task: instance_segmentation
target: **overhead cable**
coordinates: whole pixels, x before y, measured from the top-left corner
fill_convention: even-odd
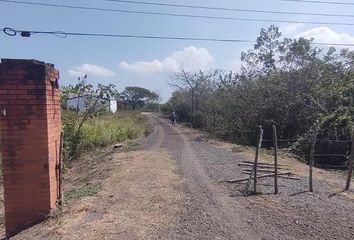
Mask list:
[[[18,30],[8,27],[2,29],[4,33],[10,36],[15,36],[18,34],[23,35],[27,37],[31,36],[33,34],[39,34],[54,35],[58,37],[66,38],[68,36],[74,36],[97,37],[101,37],[122,38],[126,38],[147,39],[171,40],[194,41],[220,42],[239,43],[257,43],[253,40],[237,39],[215,38],[186,37],[169,36],[157,35],[144,35],[122,34],[98,33],[73,32],[57,31],[45,31],[23,30]],[[354,47],[354,44],[338,43],[314,42],[310,44],[316,45],[337,46],[350,47]]]
[[[340,5],[347,5],[354,6],[354,4],[353,2],[349,2],[333,1],[327,1],[311,0],[272,0],[274,1],[291,2],[304,3],[308,3],[323,4]]]
[[[334,17],[354,17],[354,15],[352,14],[341,14],[325,13],[321,13],[299,12],[280,11],[268,10],[262,10],[250,9],[234,8],[220,7],[216,7],[201,5],[189,5],[177,4],[165,3],[161,3],[146,1],[142,1],[120,0],[100,0],[110,2],[125,3],[145,5],[163,6],[168,7],[189,8],[195,9],[214,10],[228,11],[239,12],[263,13],[272,14],[295,15],[297,16],[301,15],[308,16],[313,16]]]
[[[333,22],[311,21],[284,20],[264,19],[247,18],[231,17],[214,16],[206,15],[179,14],[173,13],[157,12],[147,11],[140,11],[119,9],[115,9],[101,8],[70,5],[53,4],[36,2],[32,2],[12,0],[0,0],[0,2],[31,5],[40,6],[62,8],[76,9],[87,10],[101,11],[110,12],[116,12],[132,14],[155,15],[162,16],[181,17],[194,18],[209,19],[226,20],[241,21],[258,22],[281,23],[293,23],[297,24],[300,23],[304,24],[325,25],[335,25],[350,26],[354,26],[354,23],[342,22]]]

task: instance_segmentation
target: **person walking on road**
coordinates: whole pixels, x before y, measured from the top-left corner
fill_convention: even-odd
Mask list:
[[[173,127],[174,126],[176,125],[177,116],[175,112],[176,111],[173,111],[170,117],[170,119]]]

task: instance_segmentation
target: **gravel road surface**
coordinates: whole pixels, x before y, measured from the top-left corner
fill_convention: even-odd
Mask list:
[[[156,149],[163,148],[168,150],[175,160],[179,174],[184,178],[183,189],[187,197],[183,205],[183,212],[178,218],[176,226],[163,233],[164,238],[171,239],[303,239],[354,239],[354,201],[339,195],[331,194],[336,187],[325,179],[315,181],[315,193],[306,192],[308,179],[300,176],[301,181],[280,179],[280,194],[272,195],[271,181],[267,179],[260,181],[260,188],[263,194],[257,196],[243,197],[239,190],[245,185],[235,184],[227,184],[223,181],[246,176],[241,174],[242,170],[237,164],[244,160],[253,160],[232,152],[196,139],[188,130],[180,126],[172,127],[168,120],[161,119],[152,114],[146,115],[155,123],[155,131],[144,141],[144,147]]]

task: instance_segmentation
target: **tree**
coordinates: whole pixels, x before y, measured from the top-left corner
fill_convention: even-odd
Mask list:
[[[199,107],[199,101],[198,97],[203,94],[203,92],[209,84],[211,79],[216,73],[208,73],[201,71],[194,73],[187,72],[183,67],[179,67],[178,71],[177,71],[171,75],[168,81],[169,85],[178,90],[184,90],[190,100],[190,105],[192,121],[192,125],[194,125],[194,120],[193,122],[195,112]]]
[[[140,87],[134,87],[130,86],[125,88],[125,90],[121,93],[121,97],[130,105],[131,105],[134,110],[136,109],[138,105],[143,106],[146,102],[151,101],[157,101],[159,98],[158,94],[147,89]]]
[[[183,114],[183,119],[187,121],[191,118],[194,126],[201,127],[210,132],[220,134],[224,137],[245,144],[254,144],[256,137],[254,133],[257,125],[262,125],[265,129],[265,138],[269,140],[272,136],[271,127],[274,123],[278,129],[279,139],[301,139],[294,144],[282,142],[285,146],[293,145],[293,149],[306,150],[301,154],[307,154],[307,140],[317,122],[319,122],[319,137],[329,139],[346,140],[350,139],[350,129],[354,124],[354,52],[344,48],[338,52],[335,48],[323,49],[313,46],[312,39],[308,40],[303,38],[296,39],[282,38],[278,28],[272,25],[267,29],[262,29],[256,43],[253,48],[242,53],[242,68],[239,73],[225,72],[220,72],[216,75],[203,72],[188,72],[181,68],[169,78],[169,84],[176,89],[168,103],[174,104]],[[340,146],[324,141],[317,144],[316,152],[323,153],[336,150],[344,155],[348,149],[347,145]]]
[[[170,115],[172,111],[176,112],[178,117],[178,121],[185,121],[190,122],[192,118],[191,117],[191,112],[190,105],[189,100],[188,102],[189,97],[187,92],[183,90],[179,90],[172,93],[172,97],[170,99],[165,105],[164,109],[164,113]]]
[[[64,142],[64,154],[66,154],[65,159],[72,159],[76,157],[78,153],[78,149],[81,141],[81,131],[82,127],[86,121],[100,114],[106,110],[101,100],[113,98],[118,93],[116,89],[115,85],[111,84],[107,85],[98,84],[96,88],[95,88],[90,84],[87,83],[87,75],[82,78],[78,78],[78,84],[66,86],[62,88],[62,106],[67,106],[67,100],[72,97],[77,98],[77,107],[74,113],[68,111],[63,116]],[[80,101],[83,101],[84,107],[80,112],[79,108]],[[84,96],[88,96],[83,99],[80,98]]]
[[[261,30],[260,35],[257,39],[253,49],[246,52],[242,52],[241,56],[241,60],[245,62],[249,66],[248,71],[250,73],[254,73],[260,75],[268,74],[276,70],[277,66],[277,57],[279,53],[281,46],[281,41],[278,39],[281,37],[281,33],[279,31],[278,27],[271,25],[267,30],[263,28]]]

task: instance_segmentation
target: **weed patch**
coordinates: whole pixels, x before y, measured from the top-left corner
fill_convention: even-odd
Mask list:
[[[97,194],[100,191],[101,187],[100,185],[96,185],[88,184],[86,185],[77,187],[72,189],[65,193],[65,199],[66,201],[75,200],[85,197],[93,196]]]
[[[232,148],[232,151],[237,153],[246,152],[254,152],[254,148],[250,147],[251,146],[246,146],[234,144]]]

